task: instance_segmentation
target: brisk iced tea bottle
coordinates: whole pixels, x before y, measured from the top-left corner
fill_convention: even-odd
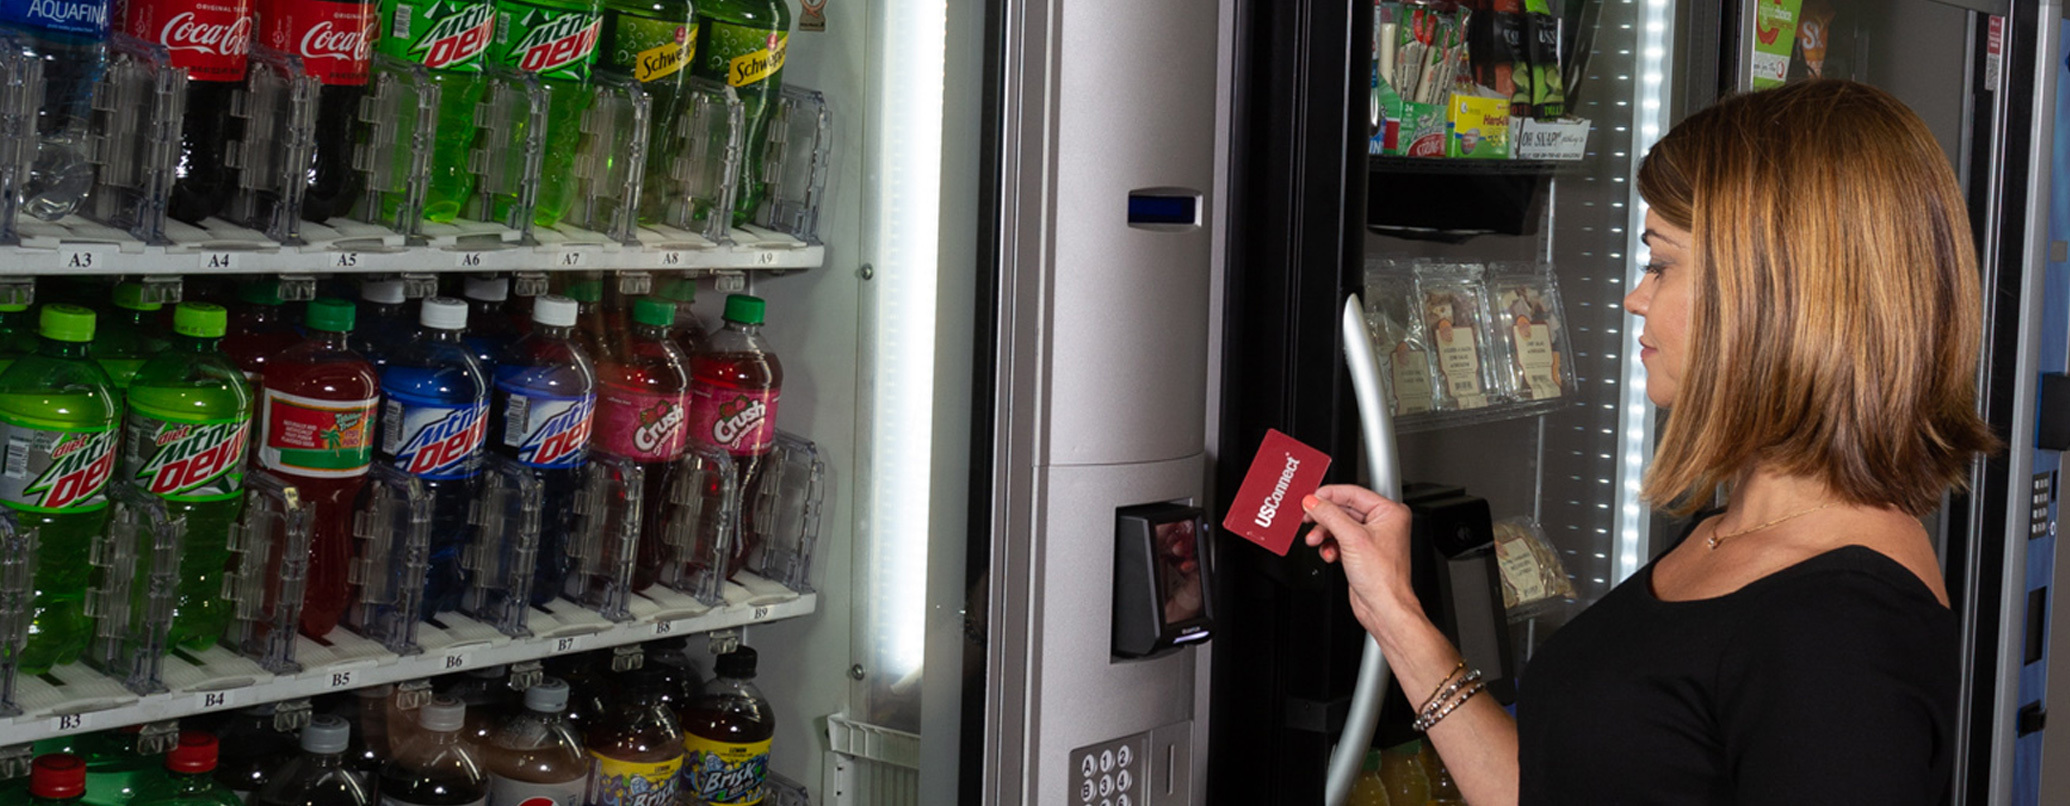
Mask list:
[[[310,302],[307,317],[308,338],[269,360],[264,367],[259,457],[261,465],[296,486],[311,510],[312,540],[301,626],[303,634],[320,638],[335,628],[349,602],[348,570],[353,554],[351,526],[354,505],[371,462],[376,411],[380,401],[378,378],[369,362],[346,345],[355,321],[351,302],[327,297]]]
[[[761,298],[742,294],[729,295],[724,312],[725,327],[711,337],[707,350],[691,357],[690,438],[725,449],[732,457],[740,480],[741,530],[725,575],[730,579],[761,543],[770,525],[760,521],[752,505],[767,474],[766,463],[773,446],[776,414],[782,383],[782,367],[760,334],[765,305]]]
[[[589,806],[669,806],[678,800],[678,780],[684,761],[684,739],[674,715],[655,698],[617,691],[618,696],[608,697],[608,708],[601,717],[587,721],[584,742],[591,754],[592,766],[586,801]]]
[[[715,677],[680,714],[685,736],[687,796],[691,802],[716,806],[742,806],[761,803],[774,729],[774,713],[767,700],[751,682],[756,673],[757,653],[747,646],[715,658]]]

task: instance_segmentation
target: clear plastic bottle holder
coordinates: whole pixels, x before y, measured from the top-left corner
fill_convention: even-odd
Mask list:
[[[245,140],[227,150],[233,167],[239,169],[239,185],[225,218],[262,232],[279,243],[299,244],[301,211],[307,184],[307,169],[314,147],[319,81],[305,73],[297,56],[254,44],[250,53],[246,86],[233,96],[233,113],[246,119]]]
[[[472,582],[463,595],[461,610],[507,635],[520,638],[530,636],[528,593],[532,588],[540,528],[543,485],[525,466],[508,457],[492,454],[487,459],[480,496],[472,508],[471,522],[476,526],[476,538],[463,551],[463,566],[472,572]]]
[[[569,542],[571,569],[564,587],[564,596],[614,621],[630,621],[631,586],[640,528],[643,470],[624,457],[593,453],[590,457],[583,489],[576,501],[576,533]]]
[[[756,224],[791,235],[812,244],[817,244],[818,219],[828,174],[832,145],[832,129],[829,111],[821,92],[789,85],[782,88],[768,131],[760,175],[767,178],[765,201],[755,213]]]
[[[667,543],[666,560],[661,572],[661,581],[714,607],[723,603],[724,570],[737,537],[740,496],[735,466],[726,450],[693,440],[684,457],[675,463],[668,491],[670,498],[665,508],[663,533]]]
[[[170,517],[162,499],[128,482],[109,484],[110,513],[107,526],[94,543],[91,554],[93,571],[87,598],[95,627],[84,660],[140,695],[165,691],[161,676],[163,658],[169,651],[169,632],[178,595],[180,551],[185,519]]]
[[[416,638],[421,617],[423,591],[428,570],[431,504],[421,482],[398,468],[378,462],[370,467],[359,510],[354,513],[354,535],[361,541],[348,577],[356,592],[346,615],[347,626],[401,656],[421,653]]]
[[[167,209],[182,132],[187,78],[184,71],[172,67],[165,47],[119,33],[110,36],[109,63],[93,101],[96,138],[93,150],[97,171],[94,189],[86,206],[88,218],[126,231],[147,244],[168,244],[164,231]]]
[[[37,549],[37,533],[35,529],[21,529],[12,510],[0,511],[0,716],[18,716],[22,710],[15,704],[14,685],[19,653],[26,643],[30,624],[33,618],[34,574]]]
[[[745,108],[731,87],[708,79],[689,78],[684,86],[685,112],[668,130],[671,143],[654,145],[654,153],[675,155],[668,171],[667,206],[663,220],[672,227],[697,234],[714,243],[725,243],[730,235],[731,215],[710,213],[731,210],[744,150]]]
[[[232,571],[226,575],[225,596],[235,603],[235,613],[224,638],[240,653],[275,674],[292,674],[302,671],[296,657],[296,637],[307,579],[311,536],[311,515],[296,489],[266,471],[252,471],[245,474],[245,509],[241,520],[231,532]]]
[[[772,524],[762,544],[747,560],[747,569],[800,593],[812,592],[809,577],[818,537],[827,468],[814,443],[780,430],[776,436],[767,472],[775,475],[763,483],[759,500],[746,504],[758,508],[758,522]]]
[[[574,172],[578,185],[579,213],[569,217],[576,224],[625,244],[637,244],[638,207],[646,161],[650,150],[648,142],[652,100],[635,79],[613,75],[601,75],[595,80],[591,102],[583,117]]]
[[[0,35],[0,244],[19,243],[17,224],[23,194],[39,145],[37,120],[43,94],[42,63],[33,51],[16,37]]]
[[[424,202],[432,165],[441,89],[420,64],[377,53],[373,59],[367,94],[361,98],[352,167],[362,175],[364,191],[349,215],[352,219],[383,226],[408,236],[420,235]],[[401,203],[383,216],[384,198],[401,198]]]
[[[535,74],[518,72],[493,64],[483,72],[488,84],[476,116],[481,128],[476,140],[478,147],[470,153],[470,169],[478,176],[476,197],[462,212],[465,218],[500,224],[510,229],[530,234],[544,152],[549,109],[549,93]],[[500,219],[494,215],[498,197],[514,200]]]

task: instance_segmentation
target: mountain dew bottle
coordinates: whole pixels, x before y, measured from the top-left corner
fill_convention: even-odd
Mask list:
[[[113,305],[106,317],[97,322],[95,342],[91,353],[109,375],[118,390],[125,389],[137,371],[147,360],[165,347],[166,342],[159,330],[157,320],[162,303],[147,300],[144,286],[137,282],[125,282],[117,285],[112,296]]]
[[[53,666],[75,661],[84,650],[92,631],[83,598],[89,581],[91,545],[105,527],[109,502],[105,489],[114,468],[118,413],[114,390],[106,372],[87,355],[95,326],[95,313],[83,307],[53,303],[40,308],[40,345],[35,353],[20,357],[0,377],[0,435],[4,435],[4,465],[0,465],[0,503],[15,510],[21,526],[40,529],[31,628],[17,668],[24,674],[40,674]]]
[[[4,371],[15,360],[36,351],[39,343],[38,326],[36,318],[27,303],[0,303],[0,371]]]
[[[482,75],[484,59],[495,30],[495,16],[488,0],[381,0],[379,22],[381,33],[375,49],[379,53],[422,65],[440,90],[430,176],[424,202],[423,217],[436,222],[451,221],[475,191],[476,177],[468,162],[477,132],[476,107],[481,103],[486,85]],[[380,220],[391,221],[404,199],[399,194],[383,194]],[[408,171],[408,160],[397,160],[394,171]]]
[[[679,152],[669,134],[686,109],[683,88],[697,46],[697,23],[689,0],[606,0],[597,70],[635,79],[649,96],[651,105],[648,146],[638,216],[643,225],[660,221],[666,213],[671,192],[670,167]]]
[[[553,227],[574,206],[577,187],[572,168],[581,134],[581,120],[591,101],[591,72],[601,28],[602,0],[496,0],[497,32],[489,58],[515,71],[537,74],[547,92],[549,105],[539,186],[532,221],[540,227]],[[517,197],[500,193],[493,201],[493,218],[506,222]]]
[[[222,596],[223,576],[229,554],[228,536],[243,507],[242,483],[253,414],[253,394],[241,370],[217,347],[226,330],[227,313],[221,306],[205,303],[180,303],[174,311],[174,335],[168,349],[143,364],[132,378],[126,398],[126,427],[121,469],[122,477],[163,498],[170,516],[187,519],[170,641],[193,650],[209,647],[223,634],[237,605]]]
[[[705,0],[698,4],[699,38],[692,74],[732,85],[744,108],[747,143],[734,205],[734,224],[748,223],[765,196],[770,177],[762,175],[768,126],[781,91],[781,76],[786,57],[791,20],[787,0]]]

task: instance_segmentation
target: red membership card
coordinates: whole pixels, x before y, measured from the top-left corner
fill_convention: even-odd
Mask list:
[[[1287,555],[1302,522],[1301,500],[1319,488],[1331,460],[1327,455],[1276,430],[1269,429],[1222,523],[1225,528],[1281,556]]]

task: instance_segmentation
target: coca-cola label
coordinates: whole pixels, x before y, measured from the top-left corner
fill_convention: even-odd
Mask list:
[[[687,442],[687,424],[686,395],[668,395],[625,389],[608,388],[598,399],[594,437],[600,450],[640,462],[669,461],[679,458]]]
[[[109,0],[0,0],[0,25],[81,35],[95,39],[105,38],[109,29]]]
[[[427,69],[458,73],[477,73],[482,71],[482,57],[488,50],[494,36],[496,13],[487,2],[459,3],[442,0],[384,0],[379,21],[387,26],[376,48],[379,52],[420,63]]]
[[[574,81],[588,81],[603,20],[597,15],[506,0],[497,4],[497,34],[491,58],[520,71],[540,74],[544,77]]]
[[[253,30],[253,20],[250,0],[133,0],[125,4],[121,30],[127,34],[167,47],[173,67],[186,70],[190,81],[238,82],[244,80]]]
[[[596,399],[594,395],[578,397],[557,397],[524,393],[519,390],[504,388],[504,446],[517,449],[519,461],[529,466],[541,468],[569,468],[581,465],[587,457]]]
[[[478,474],[487,428],[488,405],[484,403],[465,406],[419,405],[391,394],[383,411],[383,453],[394,457],[396,467],[418,477],[439,480],[467,478]]]
[[[327,85],[365,85],[368,80],[376,11],[374,3],[349,0],[260,0],[257,13],[261,40],[271,48],[296,55],[301,59],[305,73]]]
[[[587,782],[587,776],[578,776],[574,780],[561,783],[541,783],[529,782],[492,774],[489,778],[489,802],[501,806],[506,803],[512,806],[583,806]]]
[[[0,502],[17,509],[40,512],[97,510],[109,504],[104,490],[114,470],[117,435],[111,423],[99,429],[49,429],[0,417],[0,433],[4,433],[4,469],[0,469]]]
[[[240,495],[250,431],[249,418],[174,423],[131,410],[123,449],[122,474],[147,490],[170,500],[194,502],[225,500]]]
[[[686,754],[685,775],[693,801],[711,806],[747,806],[763,803],[769,751],[773,741],[766,739],[758,742],[734,743],[688,734],[685,739]]]
[[[700,383],[692,389],[690,405],[690,437],[723,448],[735,456],[761,455],[771,449],[775,433],[774,421],[780,392],[776,389],[741,389]]]
[[[606,44],[598,57],[600,66],[644,83],[680,77],[684,68],[690,64],[696,52],[697,26],[691,21],[654,18],[613,9],[606,12]]]

